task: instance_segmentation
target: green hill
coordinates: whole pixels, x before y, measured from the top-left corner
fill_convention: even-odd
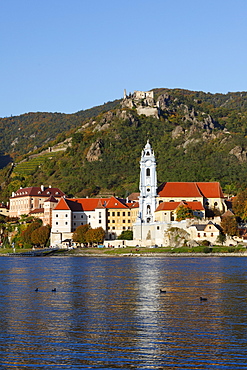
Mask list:
[[[0,172],[1,189],[1,199],[7,199],[11,191],[21,186],[25,186],[45,184],[59,187],[67,194],[73,196],[91,196],[107,192],[112,192],[120,196],[125,196],[134,191],[138,191],[139,175],[139,163],[141,151],[148,137],[154,149],[157,163],[158,182],[171,181],[220,181],[226,192],[235,193],[239,188],[247,186],[246,174],[247,168],[247,92],[241,92],[222,94],[214,94],[178,89],[154,89],[154,101],[160,108],[159,118],[137,114],[138,108],[136,103],[131,106],[122,106],[120,101],[110,102],[102,106],[70,115],[43,113],[31,113],[18,117],[1,119],[2,141],[0,139],[0,149],[3,154],[12,156],[16,162],[13,172],[5,168]],[[36,153],[65,140],[67,137],[72,139],[66,150],[54,152],[18,164],[19,160],[29,156],[28,152],[36,150]],[[138,103],[144,107],[148,104],[144,99]]]

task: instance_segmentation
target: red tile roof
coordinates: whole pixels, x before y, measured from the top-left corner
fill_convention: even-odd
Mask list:
[[[196,202],[191,201],[193,202],[163,202],[157,207],[156,211],[173,211],[177,209],[178,207],[178,206],[182,205],[186,206],[195,211],[204,210],[203,206],[202,206],[201,202],[195,201]]]
[[[131,209],[135,208],[139,208],[139,202],[128,202],[130,203],[126,203],[126,206]]]
[[[29,212],[29,214],[43,214],[44,212],[44,208],[36,208],[38,209],[34,209]]]
[[[184,198],[188,198],[200,197],[204,196],[206,198],[224,198],[224,196],[219,182],[167,182],[163,184],[158,188],[158,195],[161,197],[168,197],[173,198],[177,197]]]
[[[135,193],[131,193],[128,197],[128,200],[131,201],[138,201],[139,199],[140,193],[136,192]]]
[[[60,189],[56,188],[47,187],[43,187],[39,186],[40,187],[33,187],[21,188],[16,191],[14,197],[11,198],[13,198],[17,197],[32,196],[46,197],[46,198],[52,195],[55,197],[61,197],[65,195]]]
[[[223,193],[219,182],[198,182],[196,183],[199,189],[206,199],[207,198],[224,198],[224,194]]]
[[[112,197],[110,198],[80,198],[74,199],[63,198],[60,200],[58,204],[55,208],[55,210],[61,210],[82,211],[93,211],[98,208],[103,208],[110,209],[108,208],[121,209],[123,208],[126,209],[129,207],[127,205],[123,203],[123,201],[116,198],[117,197]]]
[[[161,197],[180,197],[185,198],[192,197],[202,197],[202,195],[199,190],[195,182],[166,182],[159,187],[158,191],[158,195]]]
[[[51,202],[56,203],[59,201],[56,199],[55,198],[52,194],[49,198],[44,201],[45,202]]]

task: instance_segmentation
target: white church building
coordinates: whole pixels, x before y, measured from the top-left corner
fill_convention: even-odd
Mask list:
[[[205,239],[214,242],[219,234],[219,227],[220,219],[214,219],[213,223],[211,222],[206,233],[208,222],[205,218],[205,212],[207,208],[215,208],[222,212],[226,209],[223,192],[222,191],[219,182],[166,182],[157,188],[156,162],[154,152],[148,140],[141,154],[140,167],[140,179],[139,188],[140,192],[139,201],[139,210],[137,219],[133,226],[133,238],[136,244],[143,246],[153,246],[151,245],[165,246],[169,245],[169,234],[168,230],[172,227],[183,229],[188,233],[188,238],[199,241]],[[176,209],[182,205],[188,207],[193,211],[195,218],[181,221],[176,221]],[[205,231],[194,234],[198,227],[194,225],[202,225],[199,227]]]

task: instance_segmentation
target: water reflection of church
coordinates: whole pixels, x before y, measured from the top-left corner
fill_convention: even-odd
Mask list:
[[[167,237],[167,230],[173,227],[179,227],[194,235],[194,239],[203,238],[214,242],[219,234],[218,219],[213,220],[209,226],[205,219],[205,213],[207,209],[216,209],[223,213],[226,208],[224,200],[224,196],[221,188],[219,182],[166,182],[157,188],[157,183],[156,162],[153,150],[148,140],[141,154],[140,167],[140,180],[139,213],[136,222],[133,226],[133,232],[135,241],[139,241],[142,245],[153,245],[151,244],[164,245],[169,244]],[[186,220],[178,222],[176,219],[176,209],[182,205],[188,207],[192,210],[195,217],[193,220]],[[202,232],[195,235],[195,231],[191,229],[200,223]]]

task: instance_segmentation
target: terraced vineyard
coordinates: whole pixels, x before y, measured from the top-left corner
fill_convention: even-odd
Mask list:
[[[29,175],[35,172],[37,168],[43,164],[45,160],[49,158],[53,158],[57,154],[56,152],[52,153],[49,152],[33,158],[23,161],[18,164],[16,164],[15,168],[14,168],[12,176],[19,175],[24,175],[22,176]]]

